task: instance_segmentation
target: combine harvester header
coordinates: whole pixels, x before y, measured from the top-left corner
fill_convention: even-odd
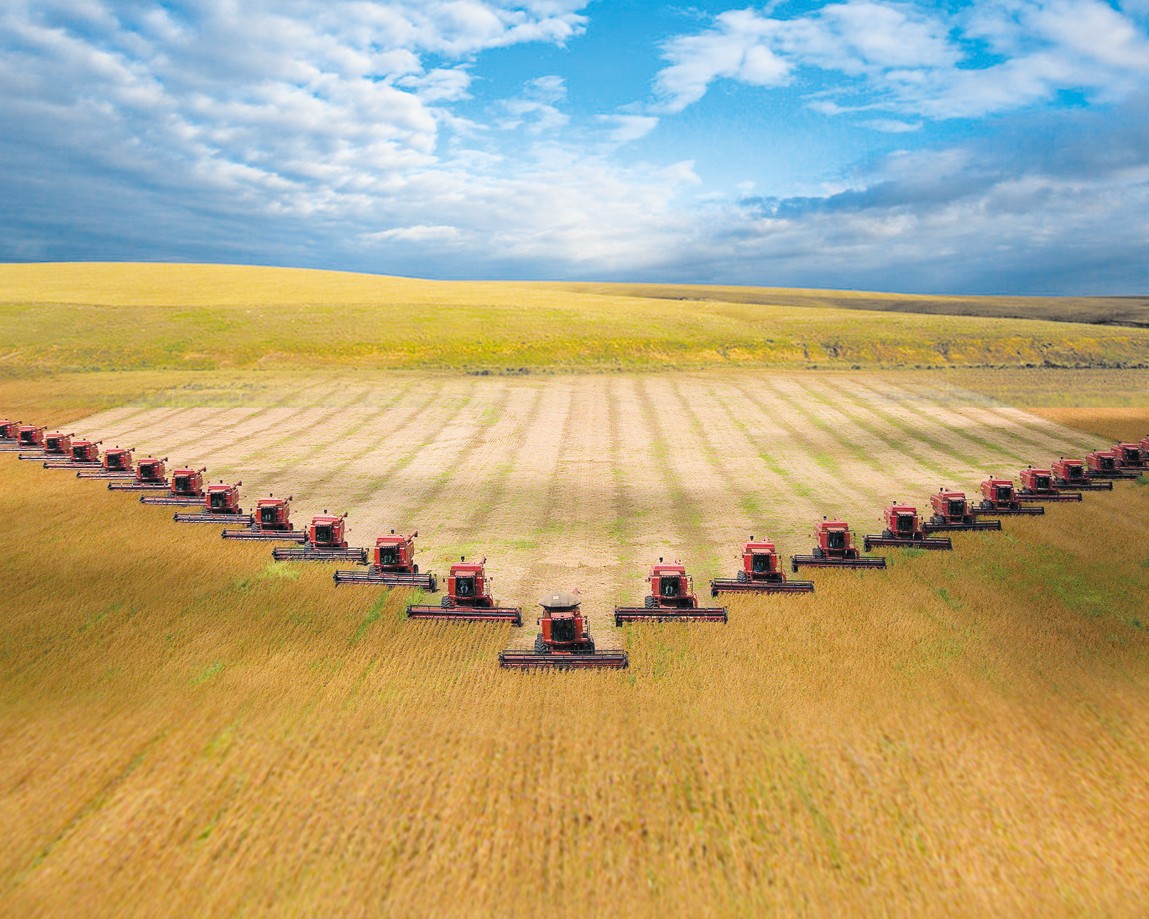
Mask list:
[[[38,461],[50,459],[68,458],[70,454],[71,440],[74,434],[65,434],[61,432],[54,432],[45,435],[42,448],[32,452],[19,454],[18,459],[24,461]]]
[[[1031,466],[1019,471],[1020,487],[1018,491],[1018,498],[1025,501],[1070,502],[1079,502],[1083,499],[1080,491],[1061,491],[1055,487],[1052,469],[1035,468]]]
[[[863,541],[864,550],[869,552],[873,546],[911,548],[930,550],[952,550],[952,540],[948,537],[930,537],[924,531],[916,507],[902,504],[895,501],[890,507],[885,508],[882,519],[885,525],[881,535],[865,535]]]
[[[545,614],[537,620],[541,630],[537,635],[534,650],[507,649],[499,654],[500,667],[512,669],[554,669],[627,668],[629,658],[624,650],[597,650],[594,641],[587,630],[577,594],[557,592],[542,598],[539,602]]]
[[[105,451],[101,469],[92,471],[80,471],[76,473],[77,478],[88,479],[115,479],[134,478],[133,465],[133,454],[134,448],[124,449],[116,447]]]
[[[982,498],[978,505],[972,509],[973,516],[992,515],[1028,515],[1033,516],[1044,515],[1045,507],[1022,504],[1015,492],[1012,480],[992,477],[983,481],[980,486]]]
[[[325,510],[323,514],[314,516],[309,524],[303,545],[298,547],[277,547],[273,549],[273,559],[283,561],[332,561],[347,560],[363,564],[367,562],[367,552],[365,548],[357,547],[349,547],[345,537],[345,525],[346,513],[339,516],[329,515]]]
[[[790,580],[781,569],[780,561],[774,544],[770,540],[756,541],[752,535],[741,552],[742,568],[733,579],[715,579],[711,581],[711,595],[716,598],[720,592],[744,592],[796,594],[814,592],[813,581]]]
[[[729,618],[725,607],[706,608],[699,607],[691,578],[681,563],[667,564],[660,558],[659,563],[653,566],[646,580],[650,585],[650,592],[645,598],[643,607],[617,607],[614,612],[615,625],[619,626],[626,622],[647,621],[675,621],[696,620],[726,623]]]
[[[816,542],[811,555],[795,555],[791,557],[792,572],[797,572],[801,566],[818,567],[876,568],[885,569],[887,560],[881,556],[862,556],[854,543],[848,526],[844,521],[823,519],[816,526],[815,534]]]
[[[931,496],[931,505],[933,513],[929,521],[922,525],[923,532],[929,534],[939,531],[955,531],[978,530],[997,531],[1001,530],[1001,520],[978,520],[969,507],[964,493],[941,488],[937,493]]]
[[[222,482],[218,484],[210,485],[206,488],[203,500],[203,509],[198,513],[183,513],[177,512],[172,516],[176,522],[191,523],[204,523],[219,524],[236,523],[249,526],[253,523],[252,515],[244,513],[239,503],[239,488],[243,482],[227,485]]]
[[[205,494],[203,480],[204,469],[178,468],[172,471],[168,495],[143,496],[139,499],[143,504],[162,506],[193,506],[205,503]]]
[[[307,535],[301,530],[292,529],[290,521],[290,504],[293,497],[277,498],[270,494],[267,498],[258,499],[252,525],[244,529],[226,529],[221,532],[222,539],[303,542]]]
[[[147,457],[137,462],[134,478],[132,482],[116,481],[108,482],[108,490],[145,491],[161,491],[169,488],[169,484],[166,474],[166,465],[167,457],[161,458]]]
[[[432,573],[420,573],[418,564],[414,562],[414,541],[418,534],[418,530],[406,536],[398,535],[392,529],[390,534],[378,537],[372,553],[371,566],[366,570],[337,570],[332,577],[336,585],[349,584],[373,584],[412,587],[434,592],[437,588],[437,577]]]
[[[1134,478],[1139,475],[1139,471],[1123,469],[1119,454],[1116,449],[1094,451],[1085,455],[1085,461],[1087,469],[1087,473],[1090,477],[1112,479]]]
[[[521,608],[499,606],[492,597],[492,583],[485,571],[486,557],[477,563],[468,563],[463,556],[458,563],[452,564],[447,580],[447,590],[439,605],[408,605],[407,610],[408,619],[446,619],[464,621],[508,621],[517,626],[522,625]]]
[[[1052,464],[1051,469],[1054,487],[1060,489],[1070,489],[1075,491],[1098,490],[1113,490],[1113,482],[1109,480],[1097,480],[1091,476],[1088,468],[1083,460],[1062,458]]]

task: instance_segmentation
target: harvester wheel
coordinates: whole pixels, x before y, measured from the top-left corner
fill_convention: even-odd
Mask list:
[[[813,550],[813,554],[815,558],[823,558],[825,553],[821,547],[815,547]]]
[[[864,547],[864,551],[869,552],[872,546],[868,536],[864,538],[863,543]]]
[[[737,574],[737,578],[738,582],[743,583],[747,582],[749,579],[747,572],[744,570],[740,570]]]
[[[645,608],[649,609],[653,609],[655,606],[655,598],[652,596],[647,596],[644,601]]]
[[[541,634],[536,636],[534,651],[539,654],[545,654],[549,652],[544,642]]]
[[[413,567],[413,573],[418,575],[419,571],[419,567],[416,563]]]
[[[445,609],[449,609],[453,606],[453,602],[449,596],[443,596],[441,599],[441,608]]]

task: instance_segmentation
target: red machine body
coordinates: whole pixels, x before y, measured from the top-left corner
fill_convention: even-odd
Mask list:
[[[931,550],[952,550],[952,540],[948,537],[930,537],[923,530],[921,520],[915,507],[894,502],[883,510],[884,529],[881,534],[864,536],[863,547],[868,553],[873,546],[912,548]]]
[[[279,498],[270,495],[266,498],[258,499],[253,522],[249,528],[236,530],[222,530],[221,537],[225,539],[303,542],[307,536],[303,531],[293,529],[290,522],[290,505],[293,497]]]
[[[167,495],[144,496],[140,499],[142,503],[153,505],[184,506],[196,506],[204,503],[205,499],[203,475],[207,468],[196,469],[181,467],[172,471],[169,484],[169,491]]]
[[[276,547],[273,551],[273,557],[277,560],[312,561],[351,560],[365,565],[367,561],[367,549],[356,547],[348,547],[345,535],[345,522],[346,514],[337,516],[325,513],[314,516],[307,528],[304,544],[298,547]]]
[[[791,567],[795,573],[801,566],[826,567],[886,568],[886,558],[879,556],[862,556],[854,542],[847,523],[843,521],[824,519],[817,523],[815,533],[816,542],[812,555],[796,555],[791,557]]]
[[[680,563],[668,564],[660,558],[659,563],[652,566],[651,572],[646,579],[650,586],[649,593],[645,598],[643,607],[615,607],[615,625],[636,621],[661,621],[694,620],[721,622],[725,623],[728,619],[727,610],[721,607],[709,608],[699,607],[691,578]]]
[[[60,432],[45,433],[42,447],[29,453],[19,453],[18,460],[33,461],[68,459],[70,455],[71,439],[74,435]]]
[[[145,457],[137,462],[133,481],[129,482],[115,481],[108,483],[109,490],[154,491],[163,491],[169,489],[169,484],[166,474],[166,458]]]
[[[1116,449],[1094,451],[1085,455],[1085,462],[1088,476],[1095,478],[1115,479],[1136,477],[1140,472],[1122,468],[1119,455]]]
[[[734,579],[715,579],[711,581],[711,594],[714,598],[721,592],[806,593],[814,591],[814,582],[790,580],[783,571],[775,545],[769,540],[756,541],[752,538],[744,545],[740,556],[741,568]]]
[[[1118,455],[1120,467],[1125,470],[1132,470],[1140,472],[1149,471],[1149,450],[1142,449],[1141,443],[1123,442],[1115,445],[1114,450]]]
[[[418,619],[452,619],[466,621],[508,621],[517,626],[522,624],[520,607],[500,607],[493,598],[491,580],[485,571],[486,558],[476,563],[467,563],[465,557],[451,566],[447,580],[447,590],[439,606],[410,604],[407,609],[408,617]]]
[[[240,506],[239,489],[243,482],[228,485],[221,481],[217,484],[208,485],[204,491],[203,508],[199,513],[175,513],[173,519],[178,522],[201,523],[238,523],[242,525],[251,526],[255,520],[251,514],[245,514]]]
[[[20,450],[34,451],[43,449],[45,436],[45,428],[37,425],[22,425],[17,425],[16,448]]]
[[[1053,463],[1051,469],[1053,486],[1059,489],[1070,489],[1075,491],[1096,490],[1113,490],[1113,481],[1095,479],[1090,476],[1088,467],[1083,460],[1062,458]]]
[[[577,595],[566,592],[556,592],[539,601],[545,612],[537,621],[540,628],[533,650],[508,649],[499,654],[500,667],[525,670],[547,668],[551,669],[624,668],[628,666],[628,656],[624,650],[598,650],[587,629]]]
[[[21,422],[4,419],[0,421],[0,441],[13,441],[17,440],[17,430]]]
[[[133,449],[126,449],[115,447],[105,451],[101,469],[93,471],[81,471],[76,473],[78,478],[113,479],[135,478],[133,467]]]
[[[388,586],[406,586],[432,591],[437,590],[437,577],[432,573],[420,573],[418,564],[414,560],[415,549],[414,541],[419,531],[404,536],[392,530],[390,534],[378,537],[372,552],[370,567],[365,571],[336,571],[333,576],[335,584],[380,584]]]
[[[1020,471],[1020,487],[1018,493],[1019,499],[1027,501],[1048,501],[1065,502],[1074,501],[1079,502],[1083,499],[1080,491],[1071,491],[1063,492],[1054,486],[1054,478],[1052,469],[1028,467]]]
[[[77,440],[72,438],[67,455],[59,458],[46,460],[43,464],[44,468],[55,469],[102,469],[102,464],[99,454],[99,446],[103,441]]]
[[[931,507],[933,512],[930,520],[922,525],[923,532],[928,534],[939,531],[966,530],[1001,530],[1001,520],[978,520],[969,506],[965,494],[961,492],[943,489],[939,489],[937,493],[931,495]]]
[[[1046,510],[1042,507],[1022,504],[1015,492],[1012,480],[992,477],[981,482],[981,501],[972,511],[975,516],[992,514],[997,515],[1043,515]]]

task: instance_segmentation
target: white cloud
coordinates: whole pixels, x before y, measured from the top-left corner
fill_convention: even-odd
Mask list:
[[[672,38],[663,48],[668,65],[654,79],[655,94],[664,111],[677,112],[701,99],[715,80],[727,79],[755,86],[801,85],[806,75],[815,88],[823,78],[811,74],[814,70],[846,78],[843,86],[812,94],[811,106],[829,115],[878,109],[930,118],[974,117],[1020,109],[1052,98],[1061,90],[1083,91],[1110,102],[1145,86],[1149,75],[1149,39],[1143,23],[1099,0],[989,0],[950,17],[933,6],[883,0],[846,0],[791,19],[749,9],[721,13],[704,32]],[[983,64],[974,43],[981,42],[1003,60]]]

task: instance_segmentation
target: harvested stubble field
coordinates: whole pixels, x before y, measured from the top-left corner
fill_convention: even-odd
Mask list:
[[[919,500],[941,483],[973,489],[982,477],[1149,430],[1149,373],[1131,369],[1011,369],[862,373],[803,372],[804,357],[769,372],[679,347],[675,374],[570,374],[540,346],[518,347],[528,377],[384,371],[431,347],[465,367],[471,352],[432,326],[380,358],[390,309],[367,303],[353,279],[266,273],[251,299],[286,311],[286,332],[264,314],[197,341],[180,305],[225,309],[252,269],[131,270],[129,282],[108,267],[44,276],[40,299],[0,282],[0,409],[242,476],[245,492],[296,493],[298,518],[327,506],[350,510],[355,543],[385,528],[420,527],[424,565],[441,570],[454,553],[488,553],[500,598],[527,604],[555,581],[583,587],[599,635],[631,652],[631,669],[619,673],[509,674],[494,667],[496,652],[528,629],[405,621],[410,592],[331,587],[329,566],[271,564],[267,545],[222,544],[215,529],[171,525],[168,514],[92,483],[0,456],[0,519],[21,523],[6,549],[0,655],[0,886],[11,914],[556,913],[1131,913],[1149,898],[1149,488],[1129,481],[1038,518],[1007,520],[1004,534],[955,534],[955,553],[894,553],[887,573],[818,572],[815,596],[732,599],[730,624],[606,628],[611,604],[638,599],[644,567],[659,554],[682,556],[698,577],[731,573],[738,544],[751,532],[776,536],[784,552],[807,551],[812,520],[840,512],[865,532],[889,498]],[[329,371],[314,373],[325,343],[306,344],[309,309],[355,301],[373,319],[366,352],[332,351]],[[1007,341],[1096,342],[1093,328],[1056,323],[1060,340],[1024,322],[997,325],[983,364]],[[408,302],[442,311],[452,287],[410,281]],[[670,313],[642,362],[698,328]],[[529,311],[501,311],[503,340],[534,341]],[[35,325],[31,301],[61,304],[44,316],[78,318],[82,332]],[[476,284],[461,286],[465,330],[482,324]],[[130,334],[112,333],[120,309],[158,313]],[[854,328],[833,314],[801,306],[807,327]],[[935,332],[986,319],[909,317]],[[97,355],[86,374],[60,374],[76,354]],[[856,311],[858,343],[882,326]],[[1137,330],[1120,347],[1145,362]],[[601,371],[600,352],[587,347],[579,358]]]

